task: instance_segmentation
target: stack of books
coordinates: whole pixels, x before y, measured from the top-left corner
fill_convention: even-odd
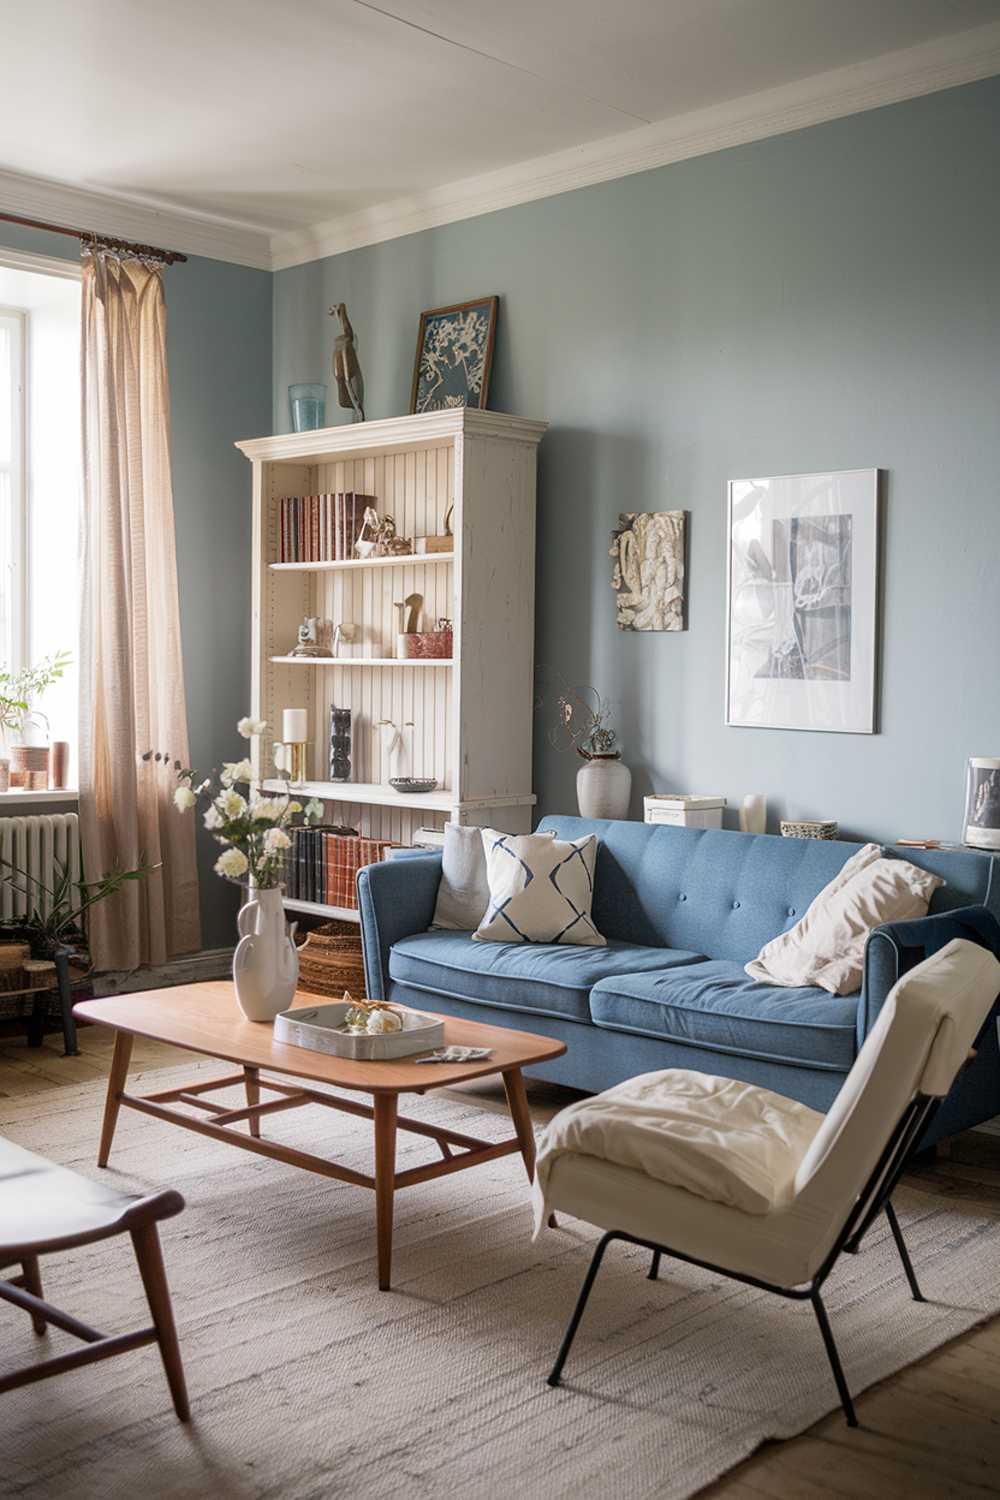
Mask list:
[[[354,555],[354,546],[361,531],[365,509],[375,505],[375,497],[348,492],[281,498],[279,512],[279,562],[314,562],[350,560]]]
[[[292,846],[285,854],[283,880],[285,896],[290,899],[350,909],[357,909],[356,880],[357,871],[364,866],[381,861],[387,850],[398,846],[391,841],[364,837],[321,827],[292,829]]]

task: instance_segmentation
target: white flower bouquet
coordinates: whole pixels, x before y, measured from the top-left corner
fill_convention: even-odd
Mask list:
[[[272,797],[253,790],[253,768],[248,758],[229,763],[196,784],[197,772],[174,762],[178,784],[172,798],[179,812],[193,811],[200,802],[207,803],[202,822],[223,849],[214,867],[218,875],[241,884],[249,879],[257,889],[274,889],[281,884],[285,852],[292,846],[289,831],[301,817],[303,827],[319,821],[323,813],[322,803],[312,798],[304,807],[289,795],[287,773],[279,766],[279,777],[286,783],[284,792]],[[245,717],[236,724],[239,734],[247,741],[263,734],[269,726],[263,721]],[[166,756],[148,750],[142,759],[167,760]]]

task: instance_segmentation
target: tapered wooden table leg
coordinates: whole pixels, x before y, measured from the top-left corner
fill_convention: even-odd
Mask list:
[[[155,1222],[130,1232],[152,1316],[167,1380],[177,1415],[182,1422],[188,1421],[190,1415],[185,1379],[158,1234]]]
[[[502,1072],[502,1077],[511,1118],[520,1147],[529,1182],[533,1180],[535,1161],[535,1138],[526,1096],[523,1077],[520,1067]]]
[[[119,1113],[121,1097],[126,1080],[133,1046],[133,1036],[120,1030],[115,1033],[115,1042],[109,1078],[98,1157],[98,1165],[103,1168],[107,1165]]]
[[[535,1139],[521,1069],[503,1071],[502,1076],[511,1117],[520,1146],[529,1181],[533,1181],[535,1162]],[[552,1229],[559,1226],[554,1213],[549,1215],[548,1224]]]
[[[254,1106],[260,1103],[259,1068],[251,1066],[244,1066],[244,1072],[246,1097],[248,1106]],[[261,1137],[260,1118],[251,1116],[248,1122],[250,1135],[256,1138]]]
[[[377,1094],[373,1096],[375,1151],[375,1183],[379,1290],[389,1290],[391,1281],[397,1115],[398,1097],[394,1094]]]

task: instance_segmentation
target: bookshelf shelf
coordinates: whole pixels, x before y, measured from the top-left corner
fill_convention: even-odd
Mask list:
[[[364,838],[407,845],[421,825],[438,831],[447,820],[523,833],[531,828],[536,474],[537,448],[547,424],[498,413],[454,409],[237,443],[253,467],[251,714],[272,727],[253,747],[255,774],[267,785],[274,774],[271,738],[280,737],[283,709],[306,709],[309,767],[318,777],[328,774],[332,709],[350,711],[350,782],[314,781],[299,790],[328,804],[327,821],[349,821]],[[398,535],[415,540],[443,536],[449,512],[454,541],[448,552],[419,552],[386,558],[280,562],[284,519],[286,540],[290,498],[319,495],[364,497],[380,517],[393,516]],[[394,657],[402,608],[418,611],[419,629],[432,631],[443,618],[453,622],[454,646],[451,658]],[[310,658],[289,655],[304,618],[355,628],[344,648],[373,654]],[[429,794],[398,795],[388,784],[391,777],[434,777],[439,786]],[[321,524],[329,526],[329,511],[320,507]],[[318,915],[343,915],[324,906]]]
[[[454,552],[411,554],[377,558],[311,562],[273,562],[268,565],[272,572],[286,573],[319,572],[351,572],[452,563],[455,559]]]
[[[360,919],[359,911],[355,908],[347,908],[284,897],[283,902],[285,909],[303,914],[328,919],[338,919],[358,923]]]
[[[270,658],[272,663],[299,667],[303,666],[352,668],[357,667],[388,668],[392,667],[411,668],[450,667],[455,664],[452,658],[394,658],[350,657],[315,657],[275,656]]]

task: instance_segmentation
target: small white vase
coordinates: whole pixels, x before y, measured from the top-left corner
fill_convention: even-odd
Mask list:
[[[615,756],[598,756],[592,757],[579,769],[576,780],[577,798],[580,815],[586,818],[605,819],[622,819],[628,816],[631,791],[631,771]]]
[[[239,912],[237,922],[240,939],[233,958],[233,977],[238,1003],[247,1020],[270,1023],[279,1012],[289,1008],[296,989],[299,967],[297,951],[292,940],[296,924],[287,929],[280,887],[258,890]]]

